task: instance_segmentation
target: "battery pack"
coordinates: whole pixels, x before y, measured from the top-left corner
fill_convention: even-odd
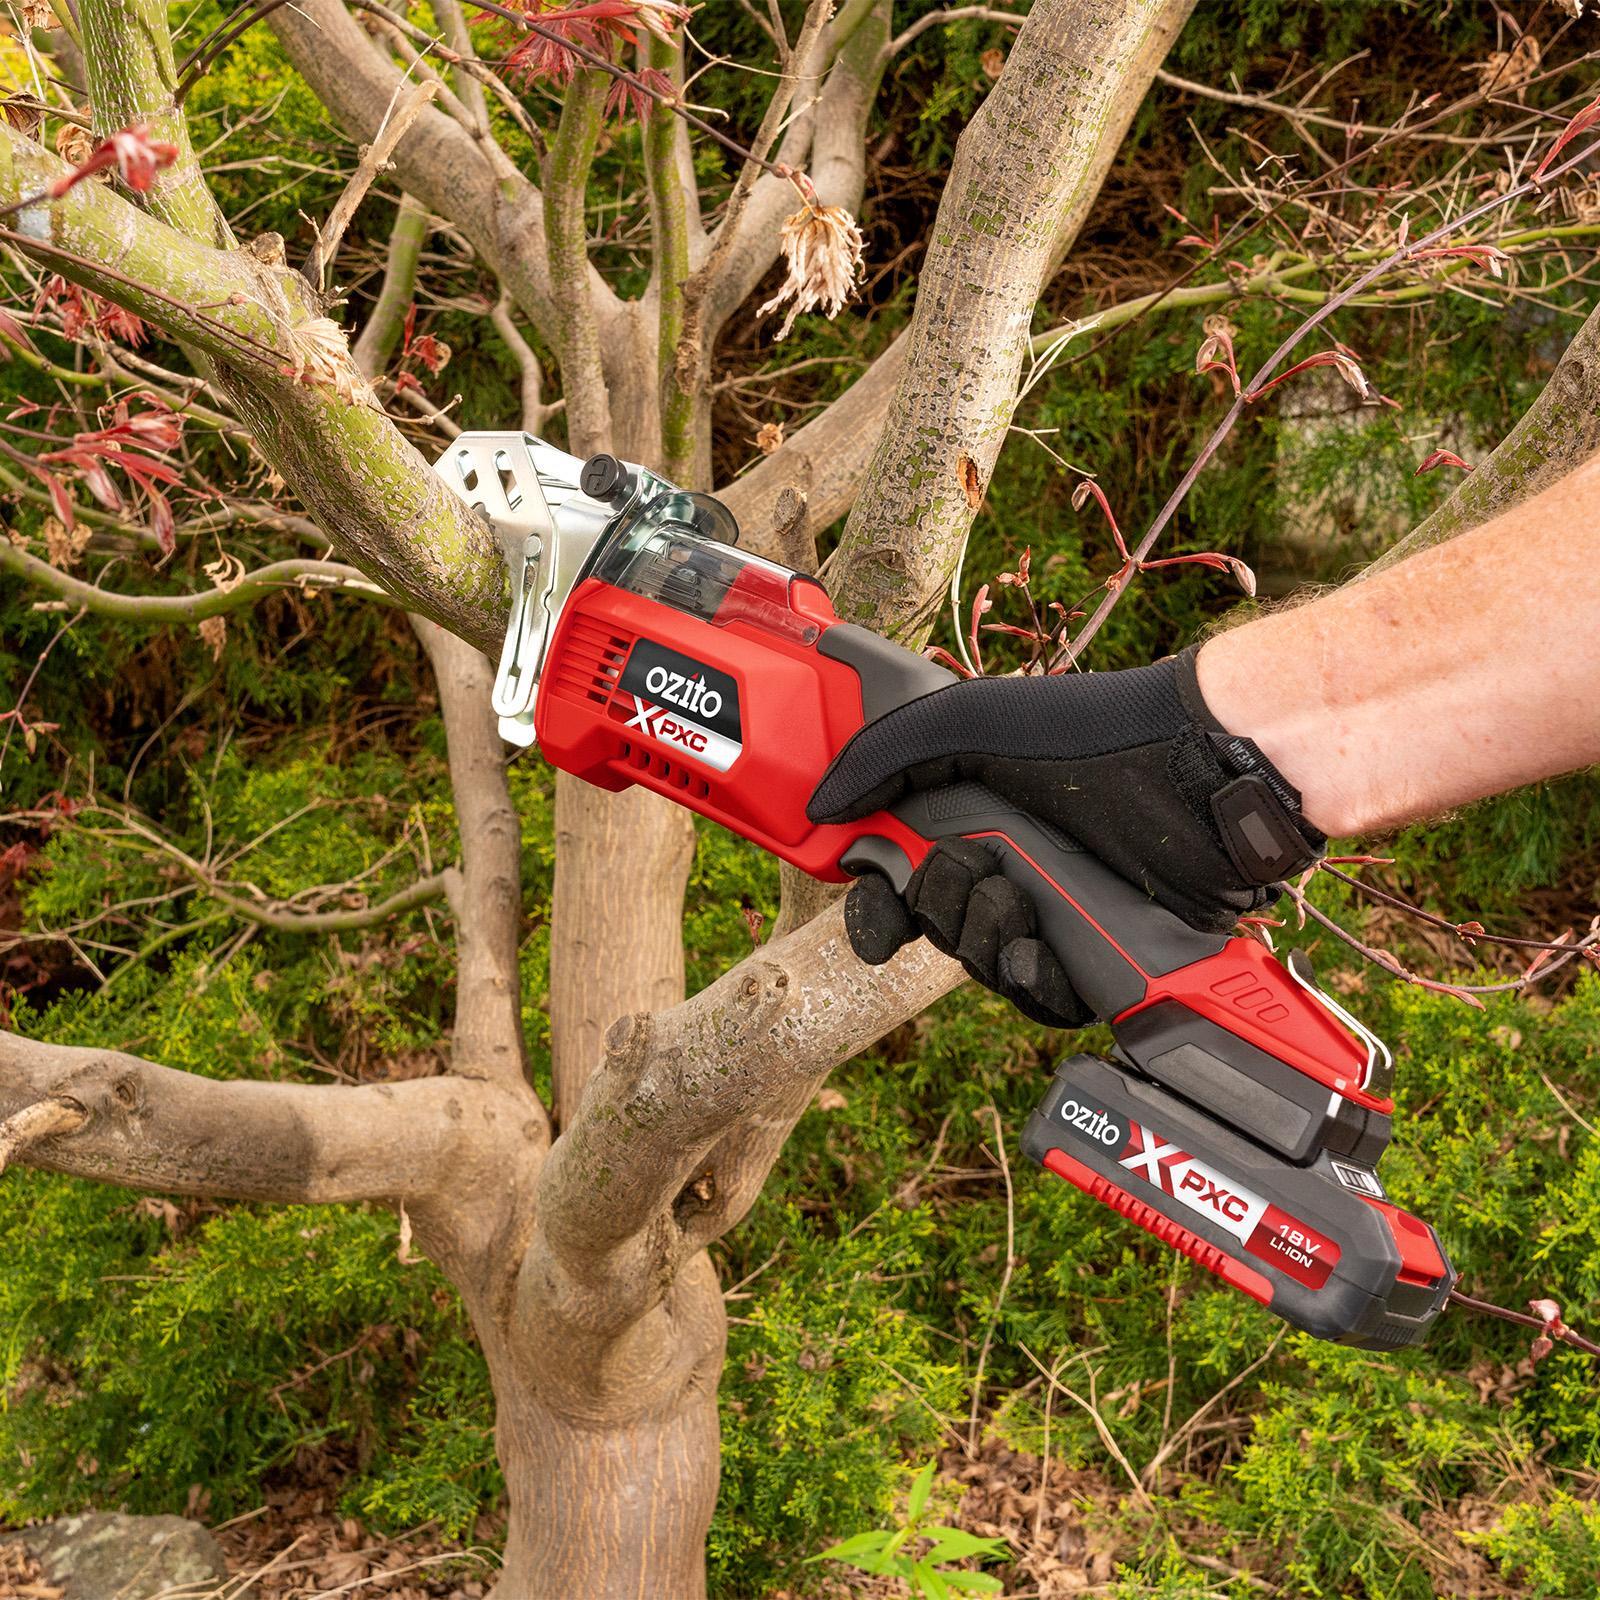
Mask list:
[[[1124,1063],[1081,1054],[1061,1061],[1046,1095],[1023,1129],[1022,1146],[1029,1157],[1264,1305],[1292,1325],[1320,1338],[1368,1349],[1393,1349],[1419,1344],[1446,1301],[1456,1278],[1431,1227],[1390,1204],[1373,1167],[1324,1150],[1301,1164],[1221,1123]]]

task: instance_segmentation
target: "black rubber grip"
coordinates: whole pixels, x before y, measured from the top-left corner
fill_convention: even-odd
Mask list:
[[[1052,827],[1011,806],[978,784],[960,784],[908,797],[893,808],[895,816],[930,842],[957,837],[978,839],[998,857],[1004,875],[1024,891],[1034,909],[1040,938],[1053,951],[1082,1000],[1102,1019],[1114,1018],[1145,997],[1147,980],[1221,952],[1227,936],[1197,931]],[[886,873],[903,890],[910,868],[906,863],[903,871]],[[853,870],[856,851],[844,863]]]

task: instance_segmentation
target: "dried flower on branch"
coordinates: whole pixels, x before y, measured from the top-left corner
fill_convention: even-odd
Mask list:
[[[1204,319],[1203,327],[1205,336],[1197,350],[1195,368],[1198,375],[1217,370],[1226,374],[1236,397],[1242,393],[1233,344],[1233,336],[1236,330],[1225,316],[1213,315]]]
[[[289,329],[296,363],[281,369],[284,374],[310,386],[332,390],[342,400],[350,404],[372,402],[371,389],[353,361],[344,330],[330,318],[319,317]]]
[[[786,220],[782,227],[781,245],[789,272],[776,294],[757,309],[762,316],[793,300],[776,338],[786,338],[797,316],[820,307],[828,318],[835,318],[853,293],[862,271],[863,237],[852,215],[842,207],[820,206],[808,199],[805,205]]]

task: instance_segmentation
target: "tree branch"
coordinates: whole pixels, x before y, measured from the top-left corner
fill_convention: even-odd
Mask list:
[[[522,921],[520,820],[506,780],[506,754],[490,699],[494,672],[482,653],[423,618],[412,621],[434,670],[446,732],[453,797],[461,848],[461,863],[450,894],[459,954],[451,1070],[460,1075],[523,1084],[526,1078],[521,1020],[521,995],[518,957]],[[545,1142],[549,1140],[549,1116],[538,1107]]]
[[[1580,327],[1536,400],[1497,448],[1456,485],[1449,498],[1416,528],[1363,570],[1362,577],[1386,570],[1413,553],[1470,531],[1550,486],[1600,452],[1600,311],[1598,307]]]
[[[598,310],[589,288],[586,214],[587,182],[601,127],[610,79],[598,70],[587,68],[575,73],[567,89],[558,126],[545,166],[545,215],[558,358],[566,401],[569,450],[584,457],[611,444],[611,407],[603,368]]]
[[[81,1109],[58,1099],[42,1099],[25,1106],[0,1123],[0,1175],[21,1150],[49,1138],[76,1130],[87,1119]]]
[[[459,229],[544,335],[553,338],[556,314],[548,272],[542,196],[492,140],[478,141],[455,120],[429,107],[394,151],[397,184]],[[339,0],[299,0],[272,13],[271,24],[292,64],[350,139],[371,143],[402,73],[378,51]],[[596,272],[587,277],[597,299],[611,294]]]
[[[242,576],[230,587],[183,595],[135,595],[106,590],[60,570],[8,541],[0,541],[0,570],[7,570],[95,615],[149,624],[192,624],[250,606],[266,596],[290,588],[336,589],[357,593],[384,604],[393,604],[391,597],[370,582],[358,568],[303,558],[272,563]]]
[[[506,609],[502,558],[487,526],[464,507],[381,411],[353,396],[360,376],[299,274],[185,238],[121,200],[106,186],[84,183],[55,203],[27,208],[0,236],[86,287],[117,301],[214,360],[216,386],[321,528],[394,597],[482,646],[497,649]],[[69,169],[0,121],[0,202],[36,192]]]
[[[416,84],[402,95],[398,86],[371,145],[364,147],[357,168],[318,235],[302,271],[312,287],[322,293],[327,287],[325,280],[337,256],[346,229],[374,181],[388,168],[393,151],[425,107],[434,100],[439,87],[430,81]]]
[[[866,123],[881,76],[877,50],[889,34],[890,0],[875,0],[852,19],[843,10],[829,28],[805,29],[791,56],[789,94],[798,103],[791,112],[776,155],[777,165],[796,168],[808,164],[818,203],[858,210],[865,182]],[[781,224],[797,205],[793,184],[764,171],[752,184],[742,205],[731,205],[711,244],[715,268],[708,266],[700,303],[703,320],[702,349],[708,349],[729,317],[747,299],[778,256]],[[763,122],[763,137],[775,132],[783,120],[776,117],[770,131]]]
[[[765,946],[695,997],[665,1012],[622,1018],[607,1035],[605,1060],[590,1080],[576,1118],[552,1148],[541,1179],[538,1225],[522,1287],[525,1312],[538,1307],[581,1320],[600,1319],[614,1332],[654,1306],[680,1260],[740,1220],[754,1199],[783,1140],[828,1071],[965,980],[959,966],[920,940],[884,967],[868,968],[850,952],[841,912],[835,908],[788,937]]]
[[[832,0],[811,0],[794,46],[783,51],[783,70],[762,119],[752,147],[753,156],[742,164],[707,256],[685,288],[687,348],[677,357],[677,364],[701,368],[706,346],[703,309],[708,295],[713,296],[712,306],[725,317],[737,301],[733,299],[733,283],[728,281],[732,254],[750,232],[742,227],[745,207],[762,177],[763,167],[755,157],[765,157],[778,139],[802,81],[814,86],[807,90],[812,96],[830,52],[824,32],[832,11]],[[774,214],[764,228],[768,264],[775,258],[780,217]],[[779,203],[793,207],[792,187],[772,178],[768,182]],[[808,107],[801,116],[802,136],[808,138],[813,118]]]
[[[1163,50],[1191,0],[1039,0],[1026,20],[999,81],[960,138],[919,285],[906,367],[863,489],[829,569],[835,603],[845,620],[867,623],[911,645],[924,638],[985,491],[1011,418],[1034,305],[1057,251],[1099,185],[1093,175],[1119,143],[1155,69],[1151,41]]]
[[[643,128],[646,175],[650,194],[654,273],[657,295],[657,336],[663,466],[668,477],[686,488],[709,489],[709,430],[695,427],[699,389],[699,364],[679,365],[679,347],[686,324],[686,288],[690,273],[689,197],[684,190],[677,157],[679,121],[657,109]],[[680,93],[683,81],[682,45],[651,38],[649,44],[650,66],[669,75]]]
[[[209,190],[192,147],[186,117],[176,97],[177,75],[164,0],[81,0],[82,42],[97,139],[124,128],[145,124],[156,138],[175,144],[179,153],[175,162],[159,173],[141,202],[156,216],[192,238],[220,247],[231,247],[236,240]]]
[[[547,418],[555,408],[543,403],[543,370],[538,354],[529,344],[516,325],[508,298],[502,295],[491,312],[491,321],[517,363],[520,375],[521,423],[524,430],[537,436],[541,436]]]
[[[885,64],[904,50],[923,33],[935,27],[966,20],[1003,24],[1012,27],[1021,27],[1026,14],[979,5],[953,7],[928,13],[918,18],[884,47],[882,53]]]
[[[279,903],[257,902],[226,889],[201,872],[193,874],[204,893],[246,920],[279,931],[300,934],[314,934],[356,931],[379,925],[418,906],[451,896],[457,869],[451,868],[426,876],[374,904],[335,911],[301,911]]]
[[[384,275],[377,299],[352,351],[357,366],[370,381],[385,371],[402,334],[405,319],[414,297],[419,257],[429,231],[429,212],[409,192],[401,196],[389,239]]]
[[[76,1126],[20,1145],[13,1158],[23,1164],[146,1190],[222,1198],[315,1203],[423,1198],[463,1184],[467,1168],[491,1168],[528,1142],[518,1133],[523,1095],[447,1077],[369,1086],[315,1086],[207,1078],[161,1066],[121,1052],[54,1045],[0,1033],[0,1118],[11,1119],[44,1100],[80,1115]]]

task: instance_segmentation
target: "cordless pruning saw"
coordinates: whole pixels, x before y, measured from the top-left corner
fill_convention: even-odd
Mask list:
[[[981,840],[1034,905],[1039,930],[1082,999],[1115,1033],[1113,1059],[1076,1055],[1062,1062],[1021,1138],[1032,1159],[1312,1335],[1374,1350],[1417,1344],[1444,1305],[1455,1277],[1431,1226],[1391,1205],[1375,1170],[1391,1134],[1393,1060],[1384,1045],[1317,986],[1298,953],[1284,964],[1255,940],[1197,932],[1057,831],[968,782],[917,794],[853,823],[813,825],[806,801],[834,757],[865,722],[955,681],[950,673],[862,628],[840,621],[816,580],[736,548],[739,528],[723,504],[605,454],[582,461],[523,433],[463,433],[438,462],[445,483],[492,524],[511,573],[511,618],[493,694],[503,736],[589,783],[614,791],[638,784],[699,812],[823,881],[880,872],[899,890],[936,840]]]

